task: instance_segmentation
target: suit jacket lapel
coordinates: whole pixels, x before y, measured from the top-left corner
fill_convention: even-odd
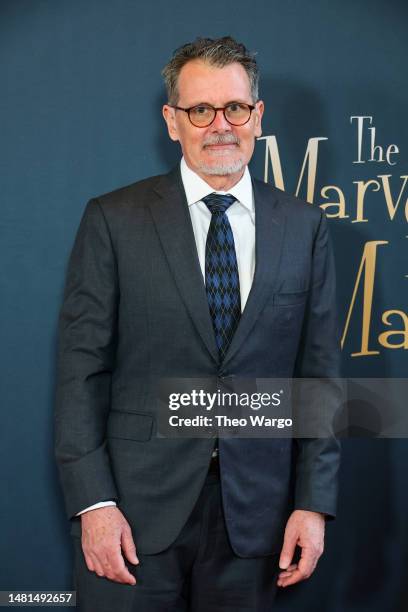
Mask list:
[[[279,267],[281,249],[283,243],[286,219],[283,208],[276,196],[271,197],[270,187],[261,181],[252,179],[254,193],[255,211],[255,269],[253,282],[244,310],[230,345],[224,358],[223,364],[224,368],[239,349],[254,325],[267,299],[272,294]]]
[[[169,174],[162,176],[156,186],[155,191],[159,197],[152,201],[148,202],[158,234],[169,265],[183,300],[196,327],[204,343],[215,362],[219,364],[219,357],[214,334],[213,326],[209,310],[204,281],[199,262],[193,228],[180,172],[178,164]]]

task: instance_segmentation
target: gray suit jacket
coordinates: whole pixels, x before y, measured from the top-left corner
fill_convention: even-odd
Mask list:
[[[159,377],[209,378],[226,380],[236,377],[338,377],[340,359],[333,258],[326,221],[321,209],[307,204],[261,181],[253,180],[256,218],[256,267],[252,288],[235,334],[222,364],[219,360],[185,194],[178,165],[170,173],[142,180],[89,201],[83,215],[70,257],[59,320],[56,401],[56,457],[73,534],[80,534],[80,521],[72,516],[85,507],[105,499],[115,499],[130,523],[138,550],[143,553],[157,553],[173,543],[195,504],[206,475],[214,443],[212,438],[165,438],[157,436],[158,407],[153,384]],[[335,439],[250,439],[224,438],[219,440],[223,502],[230,542],[237,555],[248,557],[279,553],[285,524],[293,508],[313,510],[335,516],[340,445]]]

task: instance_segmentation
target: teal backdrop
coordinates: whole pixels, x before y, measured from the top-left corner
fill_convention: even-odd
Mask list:
[[[265,178],[266,143],[268,179],[295,194],[307,150],[304,176],[299,185],[299,195],[308,198],[306,177],[310,170],[309,199],[312,206],[326,206],[335,248],[345,376],[395,378],[407,377],[408,277],[408,176],[408,87],[406,75],[408,5],[406,1],[274,0],[185,2],[117,0],[1,0],[0,5],[0,227],[1,435],[0,479],[1,485],[0,590],[62,590],[71,587],[71,547],[53,455],[53,411],[57,317],[61,301],[67,260],[84,207],[89,198],[170,168],[179,160],[179,146],[168,139],[160,108],[165,100],[160,71],[175,48],[199,35],[215,37],[230,34],[257,52],[262,75],[260,94],[266,105],[262,133],[269,139],[258,141],[250,171],[259,178]],[[407,439],[380,439],[374,434],[344,440],[339,518],[327,528],[327,549],[312,579],[278,595],[277,611],[364,612],[406,612],[408,605],[408,544]]]

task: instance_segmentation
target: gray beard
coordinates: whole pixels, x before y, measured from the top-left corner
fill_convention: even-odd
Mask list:
[[[200,164],[200,169],[202,173],[209,175],[220,175],[220,176],[232,174],[239,172],[243,169],[245,165],[242,160],[237,160],[232,163],[223,163],[220,159],[220,162],[215,165],[209,166],[205,164]]]

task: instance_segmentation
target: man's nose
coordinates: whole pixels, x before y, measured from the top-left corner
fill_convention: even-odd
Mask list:
[[[217,110],[216,113],[214,120],[210,126],[212,128],[216,130],[226,130],[230,131],[231,129],[231,125],[225,118],[223,110]]]

